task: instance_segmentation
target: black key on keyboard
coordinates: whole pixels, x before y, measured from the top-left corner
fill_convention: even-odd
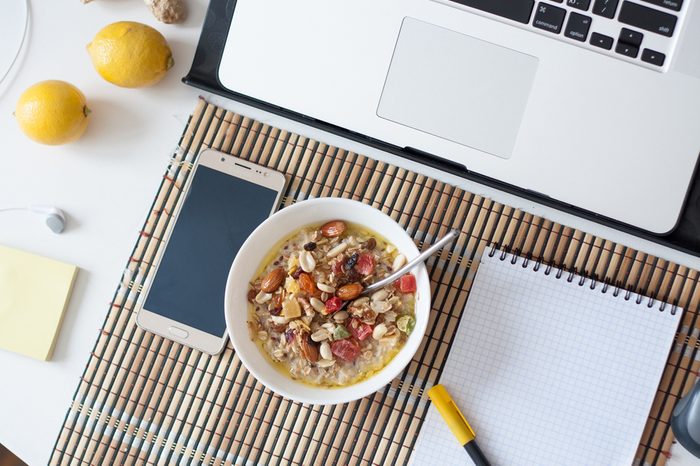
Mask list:
[[[535,1],[533,0],[501,0],[497,1],[491,0],[452,0],[458,3],[518,22],[528,24]]]
[[[594,14],[602,16],[611,19],[614,17],[617,8],[618,0],[595,0],[595,2],[592,11]]]
[[[625,0],[622,5],[618,19],[620,22],[669,37],[673,35],[677,20],[676,16],[653,9],[637,4]]]
[[[659,6],[671,9],[679,12],[682,6],[683,0],[643,0],[649,3]]]
[[[621,42],[638,47],[640,46],[643,38],[643,34],[642,33],[625,28],[622,28],[618,39]]]
[[[637,57],[639,49],[632,45],[627,44],[618,41],[615,51],[620,54],[633,58]]]
[[[582,42],[586,41],[591,23],[591,18],[587,16],[573,12],[571,11],[564,34],[568,37]]]
[[[537,6],[533,23],[533,26],[553,33],[558,34],[561,30],[566,12],[564,9],[540,2]]]
[[[589,8],[590,4],[590,0],[567,0],[566,2],[568,6],[586,11]]]
[[[665,54],[648,49],[644,49],[642,52],[641,60],[645,62],[659,66],[663,66],[665,59]]]
[[[590,44],[594,46],[602,48],[606,50],[611,50],[614,40],[613,38],[596,32],[593,32],[591,36]]]

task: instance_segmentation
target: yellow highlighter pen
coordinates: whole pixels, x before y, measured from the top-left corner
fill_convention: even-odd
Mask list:
[[[490,466],[490,464],[477,444],[475,440],[475,434],[449,394],[443,385],[437,384],[427,391],[428,395],[454,435],[467,452],[474,463],[478,466]]]

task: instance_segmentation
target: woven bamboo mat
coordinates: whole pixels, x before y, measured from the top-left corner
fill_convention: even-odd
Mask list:
[[[473,269],[484,249],[493,244],[547,263],[583,273],[610,284],[682,306],[686,310],[636,456],[642,464],[663,464],[673,440],[669,425],[671,411],[680,394],[690,389],[699,369],[698,272],[495,202],[427,177],[257,122],[199,100],[161,184],[160,189],[128,263],[56,443],[50,464],[315,464],[407,464],[428,407],[423,392],[438,381],[471,286]],[[311,197],[340,196],[360,200],[384,211],[407,229],[419,246],[455,227],[462,232],[456,244],[428,263],[433,295],[433,310],[425,339],[407,369],[385,389],[359,401],[343,405],[321,407],[290,402],[261,387],[243,367],[230,346],[220,356],[211,357],[139,329],[135,324],[136,304],[162,242],[161,238],[197,153],[208,146],[285,172],[290,180],[282,205]]]

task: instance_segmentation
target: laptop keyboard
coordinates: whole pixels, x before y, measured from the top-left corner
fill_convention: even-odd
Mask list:
[[[436,0],[501,20],[567,42],[617,58],[659,71],[667,71],[671,56],[677,42],[678,30],[690,0],[550,0],[546,1],[526,0]]]

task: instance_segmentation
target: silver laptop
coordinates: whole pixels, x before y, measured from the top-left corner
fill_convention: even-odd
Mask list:
[[[678,221],[700,151],[700,8],[698,0],[361,0],[346,2],[330,0],[238,0],[219,70],[219,80],[228,89],[400,147],[409,147],[458,163],[468,170],[661,235],[672,230]]]

